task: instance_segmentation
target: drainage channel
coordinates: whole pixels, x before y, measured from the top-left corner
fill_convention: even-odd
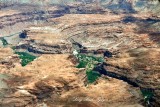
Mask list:
[[[78,63],[77,68],[85,68],[86,70],[86,77],[87,77],[89,82],[87,83],[92,83],[102,75],[103,75],[121,80],[125,82],[134,87],[135,87],[139,88],[144,99],[144,101],[143,105],[148,107],[152,107],[153,106],[152,103],[154,102],[153,97],[154,90],[152,89],[142,87],[131,79],[125,76],[109,71],[104,68],[104,66],[111,66],[107,64],[104,61],[105,58],[103,57],[112,57],[112,53],[107,50],[104,50],[103,56],[101,58],[104,60],[97,60],[98,59],[95,54],[96,50],[94,51],[88,51],[86,47],[82,46],[81,44],[77,42],[72,39],[71,38],[72,45],[73,43],[73,48],[75,49],[73,53],[76,57],[78,59],[79,65]],[[91,55],[88,55],[88,53],[91,53]],[[94,61],[97,61],[97,63],[94,63]],[[82,51],[85,49],[87,51]],[[93,59],[97,59],[95,60]]]

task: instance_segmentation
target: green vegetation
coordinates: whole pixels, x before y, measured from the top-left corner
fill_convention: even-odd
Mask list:
[[[16,50],[16,46],[14,46],[10,47],[14,50]]]
[[[102,76],[97,72],[92,70],[89,71],[86,71],[88,82],[88,83],[92,83],[98,79],[98,77]]]
[[[36,56],[31,55],[25,52],[16,52],[14,53],[18,54],[20,59],[22,59],[21,64],[23,66],[25,66],[29,63],[33,61],[36,57]]]
[[[145,102],[149,105],[150,105],[150,102],[153,96],[153,92],[151,90],[143,89],[142,88],[141,92],[144,98]]]
[[[86,69],[86,73],[88,81],[88,83],[94,83],[92,82],[96,81],[97,78],[101,76],[98,72],[94,71],[93,72],[93,68],[94,68],[96,64],[103,62],[103,58],[99,57],[90,56],[83,54],[77,54],[76,57],[77,57],[79,61],[79,65],[78,63],[77,68],[85,68]]]
[[[88,56],[84,54],[78,54],[77,57],[79,61],[79,63],[77,67],[78,68],[86,68],[87,66],[91,67],[91,65],[94,65],[98,63],[99,62],[103,62],[103,58],[102,57],[98,57],[90,56],[88,54]]]
[[[8,45],[8,41],[7,43],[6,39],[2,38],[1,40],[3,44],[3,46],[4,46]]]

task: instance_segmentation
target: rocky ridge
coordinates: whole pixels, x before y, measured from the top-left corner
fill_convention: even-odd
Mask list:
[[[6,107],[10,106],[23,107],[23,106],[30,107],[35,106],[60,107],[60,106],[83,107],[133,107],[152,106],[159,107],[159,76],[160,67],[159,58],[160,54],[159,47],[159,41],[155,41],[150,38],[150,34],[146,33],[140,33],[135,30],[140,26],[136,23],[132,23],[132,21],[126,22],[126,15],[122,14],[118,15],[114,15],[111,13],[105,14],[68,14],[57,18],[49,19],[52,24],[46,24],[28,27],[29,32],[27,34],[27,38],[25,38],[16,46],[14,51],[21,50],[29,51],[30,53],[39,54],[43,54],[24,67],[21,66],[19,57],[10,49],[6,48],[1,48],[3,56],[1,59],[0,67],[2,68],[0,72],[9,74],[12,77],[6,82],[10,88],[10,93],[3,96],[0,100],[0,106]],[[105,62],[96,65],[95,70],[102,75],[92,84],[87,84],[86,70],[82,68],[80,69],[76,68],[77,62],[76,58],[72,55],[73,49],[78,49],[80,53],[103,56],[106,49],[114,55],[110,58],[104,56]],[[145,94],[141,94],[140,90],[144,89],[152,95]],[[140,15],[133,17],[141,19]],[[147,15],[144,20],[148,19]],[[7,51],[4,54],[3,51]]]

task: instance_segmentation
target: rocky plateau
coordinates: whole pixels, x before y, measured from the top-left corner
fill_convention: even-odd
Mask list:
[[[0,29],[1,33],[0,62],[0,107],[160,107],[160,50],[159,27],[157,27],[160,22],[159,16],[139,12],[133,13],[120,13],[118,14],[108,9],[95,7],[95,4],[72,4],[65,6],[50,5],[47,9],[49,11],[39,10],[35,13],[34,9],[38,9],[33,5],[21,5],[18,10],[16,5],[4,7],[0,11]],[[103,58],[103,62],[101,62],[94,64],[93,70],[100,75],[93,83],[88,83],[87,68],[78,68],[77,66],[80,62],[75,54],[75,50],[79,53],[85,55]],[[27,54],[35,56],[27,65],[23,66],[23,58],[33,58]],[[21,55],[16,53],[19,52],[25,52]],[[35,20],[38,22],[35,25]]]

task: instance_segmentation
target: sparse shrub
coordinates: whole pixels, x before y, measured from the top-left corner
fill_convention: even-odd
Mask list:
[[[6,39],[2,38],[1,40],[3,44],[3,46],[4,46],[8,45],[8,41],[7,43]]]
[[[147,105],[150,105],[150,103],[152,99],[153,95],[153,91],[148,89],[141,89],[141,92],[144,98],[144,102],[145,101]]]
[[[14,46],[10,47],[14,50],[16,50],[16,46]]]

